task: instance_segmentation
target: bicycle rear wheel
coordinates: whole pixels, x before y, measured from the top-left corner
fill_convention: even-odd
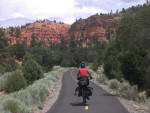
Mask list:
[[[84,106],[86,103],[86,93],[85,95],[86,91],[85,93],[85,88],[83,87],[82,91],[83,101]]]

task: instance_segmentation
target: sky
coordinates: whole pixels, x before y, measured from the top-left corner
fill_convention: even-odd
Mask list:
[[[68,24],[72,24],[77,19],[82,18],[84,19],[89,17],[97,13],[107,13],[111,11],[116,12],[117,8],[120,12],[122,9],[123,8],[128,8],[132,6],[135,6],[139,4],[141,5],[145,3],[145,0],[0,0],[0,27],[4,27],[13,26],[23,25],[26,23],[31,22],[31,23],[37,20],[50,19],[48,20],[54,21],[52,20],[61,21]]]

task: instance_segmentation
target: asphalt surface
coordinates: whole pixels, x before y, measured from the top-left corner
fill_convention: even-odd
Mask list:
[[[60,94],[57,100],[50,110],[46,113],[129,113],[124,107],[118,100],[115,96],[110,94],[94,83],[90,81],[90,85],[89,86],[93,88],[93,94],[94,95],[90,96],[90,100],[88,100],[86,105],[84,106],[82,101],[82,97],[80,97],[74,96],[74,92],[76,87],[77,87],[76,77],[77,73],[77,70],[69,70],[68,72],[64,73],[62,81],[63,82]]]

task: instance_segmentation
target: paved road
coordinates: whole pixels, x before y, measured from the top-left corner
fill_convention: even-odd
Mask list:
[[[110,94],[97,85],[92,82],[90,82],[90,87],[93,87],[93,95],[87,103],[85,107],[82,102],[82,97],[78,97],[74,96],[74,91],[77,86],[77,82],[75,80],[77,72],[77,70],[71,70],[65,73],[64,74],[62,81],[63,81],[62,89],[60,93],[60,95],[58,99],[54,105],[52,107],[47,113],[129,113],[116,98],[116,97]]]

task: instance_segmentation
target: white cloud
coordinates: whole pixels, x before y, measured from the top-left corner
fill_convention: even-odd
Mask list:
[[[11,15],[13,19],[14,18],[25,17],[24,15],[17,12],[15,13],[14,13]]]
[[[86,18],[96,13],[106,13],[110,11],[111,10],[115,11],[118,9],[126,8],[131,6],[134,5],[141,4],[145,2],[145,0],[132,0],[132,2],[130,2],[130,0],[89,0],[0,0],[0,12],[1,10],[0,16],[0,20],[6,20],[11,18],[15,18],[22,17],[30,19],[34,19],[34,20],[38,19],[57,18],[62,18],[63,21],[67,23],[71,23],[75,20],[79,18]]]

